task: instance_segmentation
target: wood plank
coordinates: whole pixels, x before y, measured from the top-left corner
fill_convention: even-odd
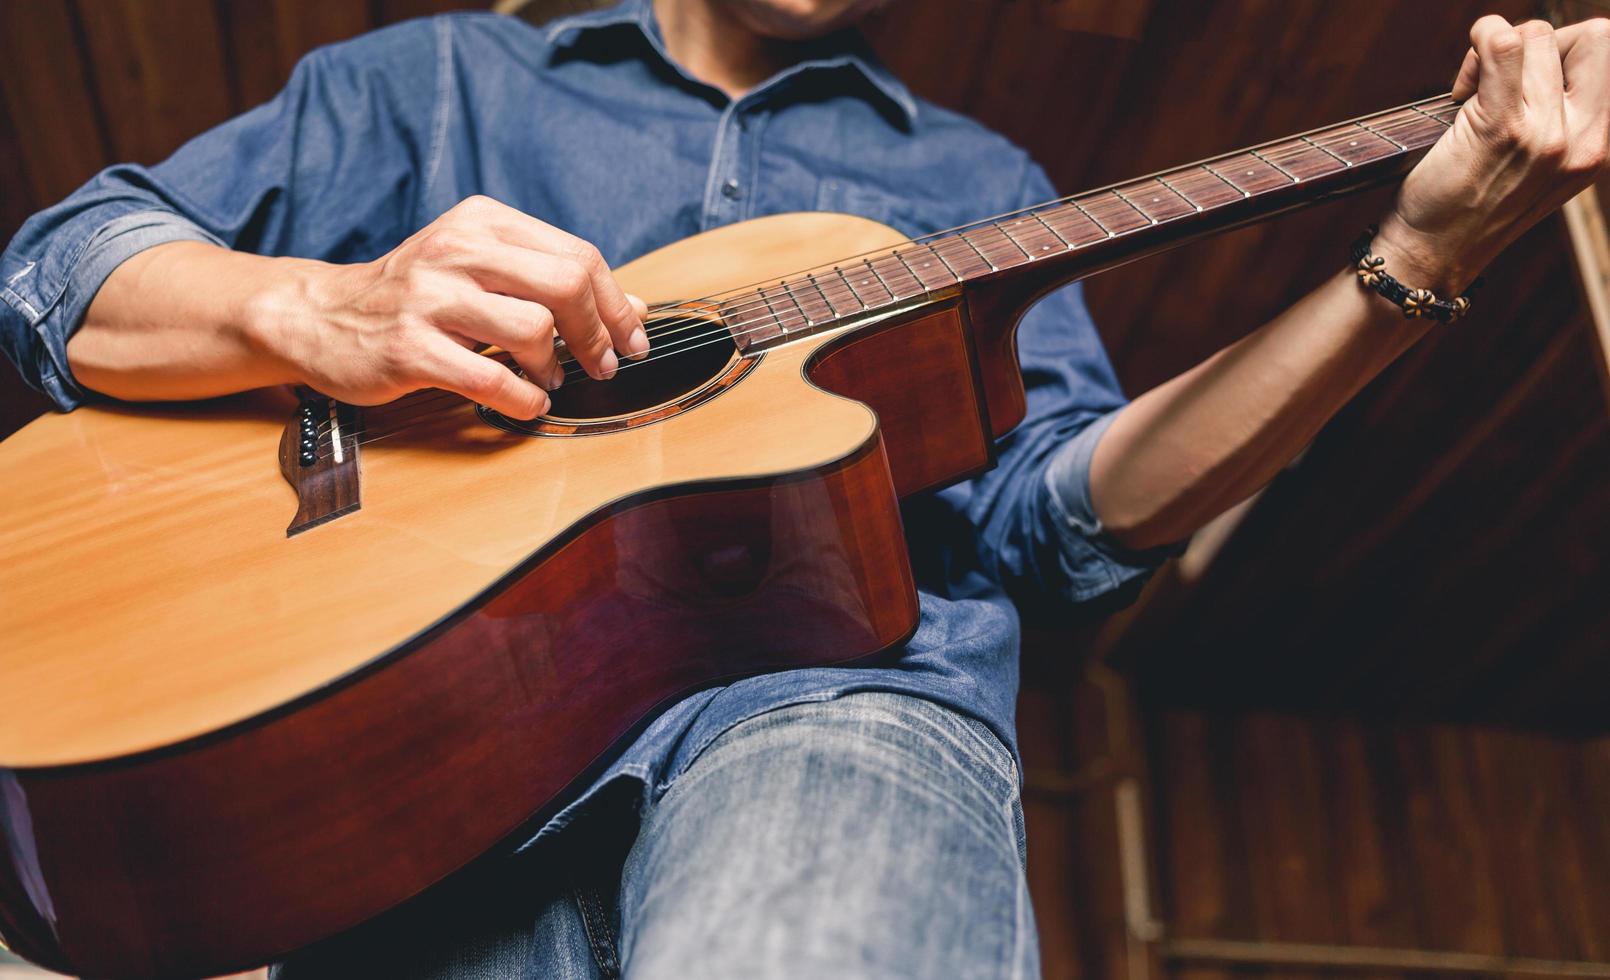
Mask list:
[[[316,4],[297,0],[276,0],[244,3],[222,0],[217,7],[221,30],[227,41],[227,54],[231,78],[233,107],[237,112],[271,99],[284,85],[297,61],[314,48],[354,37],[374,27],[368,0],[322,0]]]
[[[99,108],[88,82],[92,71],[79,44],[73,13],[66,0],[39,0],[29,4],[0,3],[0,59],[7,67],[0,75],[0,90],[19,144],[12,152],[21,158],[31,193],[31,204],[37,207],[65,196],[101,168],[107,160],[107,148],[100,127]]]
[[[1599,347],[1600,361],[1602,368],[1601,379],[1605,384],[1607,403],[1610,403],[1610,233],[1607,229],[1604,207],[1596,185],[1591,187],[1567,202],[1562,211],[1584,297],[1587,302]]]
[[[184,141],[229,118],[232,109],[217,12],[211,0],[96,0],[78,5],[89,57],[95,65],[96,95],[105,119],[113,158],[151,164],[165,158]]]
[[[1168,842],[1162,906],[1169,910],[1163,948],[1170,976],[1399,976],[1411,969],[1448,975],[1610,976],[1604,931],[1610,862],[1610,822],[1602,818],[1610,789],[1610,739],[1576,740],[1495,729],[1169,711],[1155,717],[1159,835]],[[1283,818],[1303,825],[1335,852],[1331,867],[1357,860],[1360,840],[1376,855],[1323,883],[1300,869],[1288,872],[1312,886],[1298,891],[1258,862],[1286,863],[1294,852],[1305,861],[1308,848],[1266,838],[1249,823],[1265,853],[1227,858],[1213,816],[1227,797],[1245,812],[1286,810]],[[1331,911],[1336,942],[1322,943],[1307,937],[1316,925],[1280,906],[1289,901]],[[1190,776],[1209,771],[1203,746],[1228,739],[1242,749],[1203,776]],[[1242,881],[1239,915],[1252,917],[1251,929],[1229,926],[1238,912],[1218,908]],[[1268,803],[1295,788],[1295,802]],[[1189,910],[1215,908],[1206,920]]]
[[[1239,725],[1235,743],[1237,768],[1249,776],[1240,781],[1240,806],[1244,815],[1245,851],[1260,937],[1313,943],[1336,943],[1342,938],[1336,926],[1340,918],[1335,906],[1327,850],[1327,802],[1309,725],[1296,718],[1270,718],[1255,726]],[[1258,778],[1273,771],[1286,774],[1282,779]]]

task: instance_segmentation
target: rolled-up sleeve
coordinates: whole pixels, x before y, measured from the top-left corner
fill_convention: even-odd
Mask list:
[[[1117,543],[1106,531],[1091,501],[1090,468],[1096,445],[1120,411],[1116,409],[1090,423],[1052,456],[1044,475],[1045,502],[1056,541],[1061,576],[1067,596],[1074,601],[1087,601],[1120,589],[1150,574],[1166,559],[1177,555],[1184,549],[1182,542],[1143,551],[1128,549]]]
[[[997,443],[997,467],[970,483],[944,492],[978,530],[980,558],[987,571],[1021,599],[1049,593],[1075,603],[1086,603],[1144,581],[1164,560],[1182,550],[1182,543],[1138,553],[1121,547],[1105,530],[1092,504],[1089,485],[1090,463],[1101,438],[1126,401],[1083,299],[1082,288],[1077,283],[1050,294],[1026,314],[1018,330],[1018,346],[1028,406],[1024,422]],[[1056,197],[1055,192],[1040,167],[1028,163],[1019,208]]]
[[[58,287],[43,297],[28,288],[40,262],[31,261],[12,273],[0,295],[8,308],[0,316],[0,343],[27,380],[65,411],[77,406],[86,396],[67,365],[66,344],[104,281],[124,261],[147,248],[174,241],[195,241],[222,244],[218,238],[174,212],[154,211],[132,211],[111,217],[85,236]],[[66,231],[62,243],[77,246],[79,241]]]
[[[125,163],[107,168],[61,202],[29,218],[0,256],[0,347],[26,380],[66,411],[81,403],[88,394],[72,376],[65,350],[100,286],[122,262],[146,248],[176,240],[201,241],[262,254],[359,261],[384,253],[412,229],[439,143],[439,119],[446,108],[440,68],[450,40],[446,20],[410,22],[312,53],[299,63],[285,89],[274,99],[191,140],[163,162],[149,167]]]

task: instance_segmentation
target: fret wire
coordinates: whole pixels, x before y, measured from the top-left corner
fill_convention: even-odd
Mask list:
[[[1358,120],[1343,124],[1331,132],[1318,134],[1319,138],[1299,137],[1304,142],[1321,151],[1333,155],[1330,148],[1356,144],[1356,136],[1361,135],[1374,136],[1400,150],[1408,151],[1415,148],[1390,134],[1394,130],[1424,127],[1423,114],[1417,115],[1400,109],[1407,117],[1394,119],[1385,116],[1374,119],[1374,123]],[[1357,133],[1351,131],[1351,127],[1356,127]],[[1337,157],[1346,163],[1346,158]]]
[[[1417,106],[1409,106],[1404,112],[1404,117],[1398,122],[1399,126],[1425,126],[1425,118],[1441,126],[1444,122]]]
[[[982,259],[992,272],[999,271],[999,268],[980,250],[976,244],[971,241],[969,234],[964,232],[956,236],[962,240]]]
[[[1200,168],[1241,195],[1244,199],[1252,197],[1251,193],[1236,185],[1225,177],[1214,170],[1206,164],[1200,164]]]
[[[839,316],[833,303],[827,296],[824,290],[813,272],[807,272],[806,276],[812,288],[815,289],[822,301],[827,307],[831,317],[835,317]]]
[[[1344,169],[1353,165],[1348,161],[1305,136],[1300,136],[1301,140],[1340,162],[1344,165]]]
[[[1196,212],[1201,213],[1204,209],[1193,201],[1190,198],[1183,190],[1174,187],[1164,175],[1159,175],[1156,179],[1166,187],[1172,191],[1189,205],[1194,208]]]
[[[1340,126],[1355,125],[1402,150],[1410,150],[1411,148],[1387,134],[1386,129],[1394,128],[1412,124],[1423,125],[1419,116],[1410,115],[1409,118],[1387,123],[1380,128],[1360,120],[1355,120],[1350,123],[1339,124]],[[1347,132],[1332,133],[1328,142],[1311,140],[1307,135],[1297,137],[1324,152],[1329,153],[1328,146],[1339,146],[1349,139]],[[1377,118],[1378,123],[1389,114]],[[1408,112],[1407,108],[1393,112]],[[1438,120],[1441,125],[1446,125]]]
[[[834,265],[834,271],[840,280],[848,290],[852,299],[861,306],[861,310],[857,312],[865,312],[871,308],[856,290],[853,284],[849,281],[841,267]]]
[[[925,295],[929,290],[928,286],[905,259],[904,255],[901,251],[897,250],[891,254],[903,265]]]
[[[1109,218],[1121,219],[1131,211],[1139,212],[1117,189],[1113,188],[1104,192],[1091,202],[1092,207],[1102,209]]]
[[[1386,140],[1396,146],[1401,150],[1407,150],[1408,147],[1394,138],[1379,131],[1374,127],[1365,122],[1360,121],[1358,125],[1381,138]]]
[[[937,258],[951,275],[960,283],[964,279],[936,247],[948,239],[942,238],[926,244],[928,251]],[[927,284],[918,276],[919,283],[927,290]],[[932,263],[927,263],[924,267],[929,267]]]
[[[1030,213],[1032,217],[1048,230],[1063,244],[1065,250],[1071,250],[1076,247],[1066,239],[1043,219],[1037,211]]]
[[[1101,222],[1082,205],[1076,198],[1069,202],[1086,217],[1094,223],[1109,238],[1115,237],[1114,232]]]
[[[777,288],[781,288],[793,304],[808,326],[813,324],[808,312],[804,309],[797,296],[795,296],[787,280],[783,280]]]
[[[787,330],[766,292],[765,287],[761,287],[757,292],[757,294],[766,307],[768,312],[767,314],[773,322],[781,331],[786,336]]]
[[[828,299],[824,290],[816,279],[814,272],[806,272],[806,278],[809,284],[818,294],[823,301],[831,308],[832,304]]]
[[[1025,260],[1032,260],[1032,255],[998,222],[991,222],[989,226],[995,228],[1000,235],[1012,248],[1021,253]]]
[[[1282,174],[1294,183],[1300,182],[1300,178],[1296,177],[1284,168],[1265,157],[1255,149],[1249,151],[1251,155],[1260,160],[1273,167]]]
[[[1132,208],[1152,225],[1158,224],[1158,221],[1132,201],[1121,189],[1114,188],[1113,193]]]
[[[884,279],[870,260],[864,260],[864,263],[889,295],[892,301],[897,299],[897,295]]]

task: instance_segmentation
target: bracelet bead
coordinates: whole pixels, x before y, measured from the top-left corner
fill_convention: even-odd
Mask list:
[[[1377,226],[1370,226],[1353,244],[1350,251],[1355,263],[1355,273],[1362,287],[1373,291],[1397,305],[1407,319],[1426,318],[1444,322],[1452,322],[1465,316],[1471,307],[1470,295],[1483,284],[1481,279],[1476,280],[1464,294],[1447,301],[1440,300],[1431,289],[1408,287],[1385,271],[1385,258],[1371,254],[1370,246],[1378,230]]]

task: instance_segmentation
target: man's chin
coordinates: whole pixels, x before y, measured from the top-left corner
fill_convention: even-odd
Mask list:
[[[762,36],[785,42],[801,42],[817,39],[856,22],[872,10],[885,4],[888,0],[726,0],[728,5],[750,30]]]

